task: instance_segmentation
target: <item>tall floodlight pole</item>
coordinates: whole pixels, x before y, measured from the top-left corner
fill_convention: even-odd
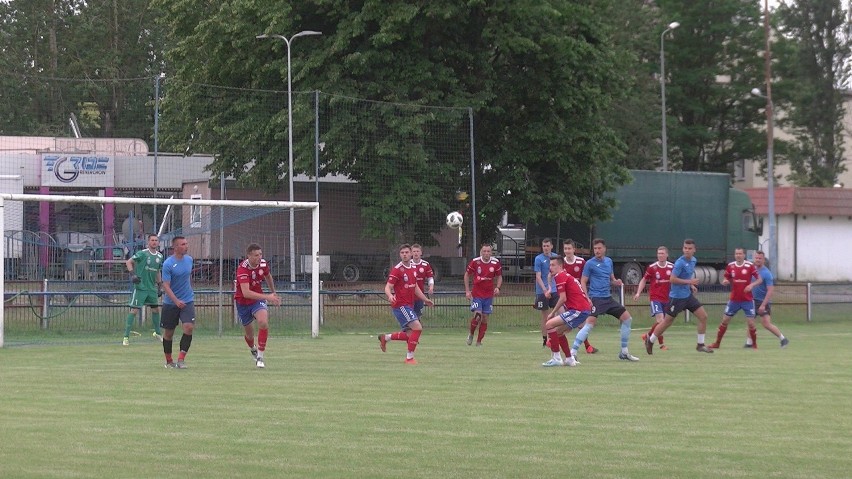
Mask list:
[[[777,279],[778,273],[777,269],[779,259],[778,254],[777,231],[774,188],[774,112],[774,104],[772,100],[771,81],[771,64],[769,8],[769,1],[765,0],[764,8],[765,51],[764,49],[766,95],[761,94],[760,89],[755,88],[750,92],[754,95],[766,98],[767,144],[767,193],[768,197],[769,245],[770,270]]]
[[[767,119],[767,184],[768,206],[769,238],[768,239],[770,264],[769,262],[770,271],[777,276],[777,263],[778,259],[777,238],[777,231],[775,211],[774,181],[774,105],[770,95],[763,95],[759,88],[755,88],[750,92],[754,95],[767,99],[766,113]]]
[[[275,34],[263,34],[255,36],[258,39],[265,39],[270,38],[283,40],[285,42],[287,51],[287,88],[288,110],[288,169],[289,191],[289,201],[294,202],[294,184],[293,175],[294,171],[293,162],[292,90],[291,67],[291,42],[296,38],[301,36],[322,35],[322,32],[305,30],[297,33],[288,38],[286,36]],[[289,224],[290,232],[289,236],[290,260],[290,270],[291,288],[295,287],[296,268],[295,245],[295,231],[294,210],[290,207],[289,214]]]
[[[680,26],[679,22],[671,22],[668,26],[661,34],[660,39],[660,74],[662,122],[661,127],[662,159],[661,167],[663,171],[667,171],[668,167],[667,140],[666,106],[665,77],[665,66],[664,39],[666,34]]]

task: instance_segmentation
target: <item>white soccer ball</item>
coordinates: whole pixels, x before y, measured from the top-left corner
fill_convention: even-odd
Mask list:
[[[463,223],[463,218],[462,214],[456,211],[453,211],[448,214],[446,218],[446,224],[451,228],[456,229],[460,228]]]

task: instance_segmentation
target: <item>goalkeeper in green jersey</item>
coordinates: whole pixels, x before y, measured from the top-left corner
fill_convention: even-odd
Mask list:
[[[162,284],[161,271],[164,259],[163,254],[158,251],[159,239],[157,235],[149,234],[147,248],[139,251],[126,261],[126,266],[133,284],[133,291],[129,303],[130,311],[127,315],[123,341],[124,346],[129,345],[129,337],[134,320],[144,306],[149,306],[151,310],[151,315],[154,331],[153,336],[162,341],[160,325],[159,298],[162,294]]]

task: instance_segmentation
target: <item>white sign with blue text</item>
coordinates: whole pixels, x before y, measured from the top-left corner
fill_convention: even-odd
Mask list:
[[[41,185],[51,187],[77,187],[110,188],[114,186],[115,174],[115,158],[110,156],[91,154],[42,154]]]

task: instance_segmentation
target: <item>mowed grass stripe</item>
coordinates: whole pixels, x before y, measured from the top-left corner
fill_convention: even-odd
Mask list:
[[[665,336],[670,349],[647,356],[635,331],[630,350],[642,360],[636,364],[618,361],[618,329],[599,326],[590,337],[602,353],[578,355],[582,365],[576,368],[541,368],[548,355],[536,332],[489,332],[483,348],[465,346],[463,330],[426,331],[418,348],[418,367],[403,365],[405,343],[392,342],[383,354],[374,336],[365,334],[325,335],[316,340],[271,337],[265,370],[257,370],[241,337],[196,336],[184,371],[164,370],[159,343],[139,342],[125,348],[118,345],[50,345],[0,350],[0,441],[0,477],[39,477],[381,477],[844,477],[849,474],[852,421],[845,405],[852,390],[846,348],[852,338],[852,324],[783,325],[792,345],[784,350],[762,329],[757,351],[741,349],[744,332],[732,327],[716,354],[695,353],[694,326],[676,327]]]

